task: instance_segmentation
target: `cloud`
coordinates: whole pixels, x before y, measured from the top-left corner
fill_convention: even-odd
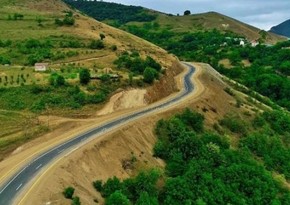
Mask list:
[[[115,2],[130,5],[139,5],[167,13],[178,14],[176,13],[182,14],[186,9],[191,10],[192,13],[199,13],[211,11],[215,11],[234,18],[262,29],[267,30],[276,25],[290,18],[290,7],[289,0],[237,0],[233,1],[225,0],[109,0]]]

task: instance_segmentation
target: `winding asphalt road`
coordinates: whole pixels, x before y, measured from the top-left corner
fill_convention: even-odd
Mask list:
[[[11,205],[19,194],[24,191],[33,179],[36,178],[40,171],[48,167],[56,158],[63,157],[67,155],[74,150],[78,148],[90,140],[99,136],[111,130],[121,126],[131,121],[139,118],[149,114],[157,110],[165,108],[173,104],[183,100],[184,97],[188,95],[194,90],[194,86],[191,80],[191,78],[195,71],[195,68],[190,64],[184,63],[189,69],[188,73],[184,76],[184,91],[174,98],[168,101],[158,105],[138,111],[132,114],[127,115],[124,117],[118,118],[97,127],[73,138],[72,139],[49,150],[29,162],[13,176],[4,183],[0,188],[0,205]]]

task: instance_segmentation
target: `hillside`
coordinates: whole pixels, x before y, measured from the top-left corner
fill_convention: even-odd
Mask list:
[[[222,31],[233,32],[250,40],[256,40],[261,38],[261,30],[250,25],[248,25],[235,19],[229,17],[215,12],[211,12],[184,16],[177,16],[163,13],[136,6],[127,6],[114,3],[95,1],[83,1],[63,0],[74,7],[98,20],[107,22],[114,26],[124,28],[129,25],[141,25],[145,22],[153,22],[158,24],[162,29],[166,29],[173,32],[186,32],[205,31],[215,29]],[[283,39],[282,37],[271,33],[266,33],[266,42],[273,43]],[[120,11],[126,11],[130,15],[122,15]]]
[[[156,44],[177,56],[182,60],[209,63],[217,70],[231,78],[266,96],[279,105],[290,109],[290,93],[286,91],[290,85],[289,74],[290,50],[284,48],[288,48],[290,42],[283,37],[263,31],[226,16],[213,12],[202,14],[179,16],[165,14],[155,11],[143,9],[142,12],[147,12],[156,17],[155,21],[121,23],[118,18],[109,12],[105,21]],[[110,3],[105,3],[106,7],[101,7],[97,8],[99,3],[95,1],[88,2],[84,1],[78,1],[78,3],[67,0],[73,5],[80,5],[84,12],[88,8],[96,8],[90,13],[98,19],[99,13],[103,19],[106,11],[112,7],[114,11],[123,6],[118,4]],[[140,14],[135,13],[136,17]],[[275,83],[280,85],[276,87]],[[104,12],[96,12],[102,10]]]
[[[171,75],[171,68],[180,72],[176,58],[157,46],[135,36],[97,21],[69,8],[62,0],[9,0],[0,2],[0,108],[0,124],[1,128],[0,139],[0,161],[24,143],[55,129],[49,122],[40,121],[40,116],[64,116],[76,118],[87,118],[95,115],[97,110],[101,109],[112,94],[121,90],[137,88],[132,97],[140,95],[138,89],[142,89],[141,96],[156,78],[164,79],[166,69],[168,70],[167,74]],[[47,67],[45,72],[35,72],[35,63],[44,63]],[[164,96],[174,92],[173,85],[164,92]],[[147,72],[149,78],[143,78],[143,74]]]
[[[278,25],[271,28],[270,31],[270,32],[275,33],[279,35],[285,36],[290,38],[290,19],[288,20],[287,20],[284,22]]]
[[[103,204],[140,204],[139,197],[144,200],[144,204],[151,204],[147,201],[156,201],[152,204],[186,204],[187,200],[195,204],[225,204],[242,200],[249,204],[277,201],[282,204],[289,204],[289,163],[286,159],[290,158],[287,134],[290,130],[287,122],[290,118],[278,111],[273,112],[261,103],[238,91],[225,82],[226,78],[220,76],[207,64],[194,64],[198,72],[194,79],[197,92],[170,110],[153,115],[137,121],[111,133],[86,145],[59,162],[49,173],[42,176],[41,183],[37,183],[25,200],[35,204],[42,204],[55,202],[55,204],[70,204],[71,200],[65,199],[62,193],[66,187],[72,186],[75,190],[74,197],[80,197],[81,204],[91,204],[95,202]],[[121,197],[114,203],[109,203],[111,196],[116,190],[121,190]],[[184,110],[185,106],[199,113],[194,115],[190,112]],[[285,125],[284,129],[279,134],[279,129]],[[145,191],[149,196],[142,198]],[[204,203],[194,203],[200,201]],[[126,201],[122,203],[119,200]]]

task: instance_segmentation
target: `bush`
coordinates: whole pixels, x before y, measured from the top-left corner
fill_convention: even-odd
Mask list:
[[[190,10],[187,10],[185,11],[184,12],[185,17],[186,15],[190,15],[191,14]]]
[[[61,86],[65,85],[65,79],[62,75],[58,75],[56,78],[55,85],[57,86]]]
[[[80,198],[76,196],[76,198],[75,196],[72,200],[72,203],[70,204],[75,205],[81,205]]]
[[[130,205],[130,202],[126,196],[119,191],[116,191],[108,197],[105,202],[105,205]]]
[[[73,196],[75,189],[72,187],[68,187],[64,189],[66,190],[63,191],[63,195],[66,197],[64,198],[71,199],[73,198]]]
[[[144,70],[143,74],[144,82],[151,84],[155,81],[153,80],[155,79],[157,74],[158,74],[156,70],[152,68],[148,67]]]
[[[92,49],[103,49],[105,46],[103,42],[104,41],[98,40],[92,40],[89,45],[89,48]]]
[[[80,83],[85,85],[89,83],[91,78],[90,71],[87,69],[81,69],[80,73],[79,74]]]
[[[221,125],[227,128],[232,132],[239,134],[245,135],[247,132],[247,124],[241,119],[237,116],[231,116],[229,115],[224,118],[225,119],[220,120],[220,125]]]
[[[93,182],[93,185],[96,190],[100,192],[102,191],[102,188],[103,184],[101,180],[95,180],[97,181]]]

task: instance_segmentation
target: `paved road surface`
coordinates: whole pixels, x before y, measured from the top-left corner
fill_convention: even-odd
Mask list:
[[[184,63],[189,69],[188,73],[184,76],[184,90],[181,94],[174,98],[168,101],[150,108],[144,109],[128,115],[124,117],[118,118],[97,127],[70,140],[51,149],[37,157],[33,160],[29,162],[12,177],[5,182],[0,188],[0,205],[11,205],[16,198],[20,192],[25,190],[25,186],[28,186],[31,181],[35,178],[40,171],[48,167],[48,165],[58,157],[63,157],[67,154],[76,149],[93,138],[95,138],[107,132],[112,129],[122,126],[130,121],[135,120],[154,111],[165,108],[179,101],[182,101],[184,97],[190,94],[194,90],[194,86],[191,81],[191,78],[195,71],[195,69],[192,65]]]

